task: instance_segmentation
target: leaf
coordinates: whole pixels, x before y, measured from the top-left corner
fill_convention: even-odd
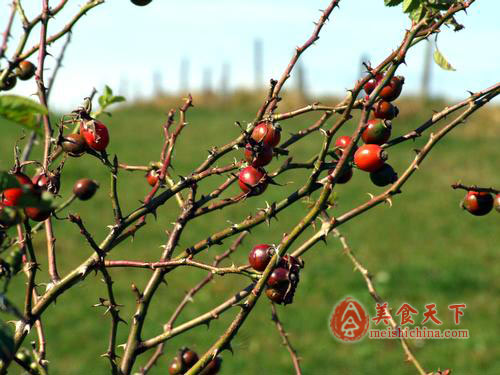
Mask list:
[[[421,4],[421,0],[404,0],[403,3],[403,12],[405,13],[409,13],[413,11],[418,8]]]
[[[427,0],[426,5],[431,8],[438,10],[448,10],[450,6],[452,6],[454,2],[454,0]]]
[[[1,173],[0,171],[0,191],[11,188],[16,188],[20,187],[20,185],[17,179],[12,175],[2,171]]]
[[[420,21],[424,16],[426,12],[425,6],[421,5],[419,7],[412,11],[411,11],[409,16],[411,20],[415,22],[415,23]]]
[[[25,97],[14,95],[4,95],[0,97],[0,116],[10,121],[14,122],[37,132],[41,134],[41,129],[37,120],[37,115],[45,115],[49,113],[45,107],[34,101]]]
[[[386,6],[390,7],[399,5],[403,0],[384,0],[385,6]]]
[[[101,107],[100,112],[104,112],[105,109],[112,104],[122,102],[126,100],[125,97],[121,96],[114,96],[113,93],[112,89],[108,86],[106,85],[104,89],[103,95],[101,95],[98,99],[99,104]]]
[[[436,50],[433,55],[434,60],[436,64],[440,66],[442,69],[450,71],[454,71],[456,70],[446,59],[440,52],[436,47]]]

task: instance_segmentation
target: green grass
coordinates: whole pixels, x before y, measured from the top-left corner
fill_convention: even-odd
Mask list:
[[[469,329],[471,338],[467,340],[429,340],[413,343],[417,357],[428,371],[451,367],[455,374],[500,374],[498,355],[498,306],[500,268],[498,264],[499,216],[495,213],[479,218],[466,214],[457,206],[465,192],[451,190],[450,184],[460,179],[464,183],[499,186],[498,163],[499,131],[488,137],[467,128],[486,126],[480,122],[472,122],[455,131],[439,145],[394,200],[392,209],[386,203],[339,227],[360,259],[374,273],[379,291],[395,309],[406,301],[423,313],[425,303],[437,302],[444,328],[454,328],[448,305],[459,301],[468,304],[460,328]],[[282,320],[301,358],[304,374],[369,374],[376,373],[415,374],[415,369],[405,361],[399,342],[367,340],[349,345],[336,342],[328,331],[328,319],[334,305],[348,294],[363,302],[373,316],[375,306],[360,275],[342,252],[338,241],[332,237],[327,244],[320,243],[303,257],[306,263],[293,305],[278,308]],[[106,292],[100,278],[92,275],[60,297],[44,316],[51,374],[109,374],[107,361],[99,357],[106,349],[109,321],[101,309],[91,307]],[[234,356],[225,351],[222,374],[292,373],[291,361],[270,319],[270,309],[264,296],[233,342]],[[176,146],[173,176],[185,175],[205,158],[210,145],[221,145],[239,135],[234,121],[251,122],[256,106],[242,105],[237,107],[195,107],[188,112],[189,123]],[[111,133],[109,153],[118,155],[120,161],[130,164],[144,164],[158,160],[163,140],[161,127],[168,107],[143,104],[120,109],[105,121]],[[88,229],[98,241],[104,238],[112,221],[112,211],[108,196],[110,174],[95,158],[86,156],[67,160],[60,195],[67,197],[76,178],[89,177],[99,180],[101,187],[95,198],[87,202],[75,202],[68,211],[80,213]],[[255,197],[224,210],[193,221],[184,232],[178,251],[243,218],[269,202],[281,200],[303,183],[305,173],[293,171],[276,178],[281,187],[270,186],[263,196]],[[175,200],[158,209],[158,218],[148,217],[148,225],[140,230],[134,240],[125,243],[110,254],[110,259],[137,259],[156,260],[177,213]],[[143,338],[157,335],[186,291],[206,274],[198,270],[180,268],[167,276],[168,285],[160,288],[150,310]],[[212,323],[209,331],[204,325],[167,343],[165,355],[151,374],[164,374],[168,363],[179,347],[186,345],[201,353],[224,331],[238,310],[233,309]],[[307,206],[299,201],[268,226],[254,228],[232,259],[237,265],[245,261],[249,250],[255,243],[277,243],[306,212]],[[64,275],[92,253],[73,225],[65,221],[55,221],[59,272]],[[184,322],[208,310],[245,285],[246,280],[226,274],[197,295],[177,322]],[[135,306],[135,298],[130,289],[132,281],[142,290],[151,272],[144,270],[112,269],[117,301],[124,305],[120,313],[128,323]],[[371,185],[366,173],[357,170],[351,183],[336,188],[339,199],[333,213],[340,214],[367,200],[368,194],[383,191]],[[135,208],[149,190],[142,174],[121,171],[119,178],[119,194],[125,214]],[[12,144],[21,134],[20,128],[3,122],[3,136],[0,140],[0,167],[5,170],[12,166]],[[405,143],[390,150],[390,163],[400,172],[414,157],[413,149],[423,146],[424,138],[412,143]],[[403,105],[401,117],[394,122],[394,136],[413,128],[429,115],[431,106],[425,111],[413,111],[407,116]],[[295,145],[290,149],[295,161],[306,161],[318,147],[319,135],[313,135],[310,141]],[[283,124],[285,134],[308,126],[320,114],[312,114]],[[22,307],[25,278],[21,275],[10,285],[9,296]],[[41,269],[39,283],[47,282],[43,234],[35,239]],[[210,248],[200,258],[207,260],[225,250],[231,241],[227,239],[223,245]],[[200,185],[199,191],[220,184],[222,178],[213,178]],[[125,343],[128,325],[120,325],[118,343]],[[239,150],[220,161],[220,166],[241,155]],[[355,123],[349,123],[341,134],[347,134],[354,129]],[[295,244],[299,244],[313,232],[308,229]],[[231,186],[226,196],[239,192],[237,186]],[[270,166],[269,171],[278,166],[282,158]],[[32,332],[25,344],[35,338]],[[39,144],[34,155],[41,154]]]

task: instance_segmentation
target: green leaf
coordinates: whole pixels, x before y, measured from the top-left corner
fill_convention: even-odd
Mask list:
[[[104,109],[111,104],[125,101],[125,98],[122,96],[114,96],[113,93],[112,89],[108,86],[106,85],[104,90],[103,95],[100,96],[98,100],[101,107]]]
[[[425,15],[426,11],[425,7],[422,5],[419,6],[419,7],[412,11],[411,11],[409,16],[411,20],[415,22],[419,22]]]
[[[427,0],[426,3],[427,6],[434,9],[439,10],[448,10],[450,6],[452,6],[455,1],[453,0]]]
[[[409,13],[413,11],[418,8],[421,4],[422,1],[420,0],[404,0],[403,3],[403,12],[405,13]]]
[[[433,55],[434,60],[436,64],[440,66],[442,69],[450,71],[454,71],[456,70],[446,59],[440,52],[436,47],[436,50]]]
[[[403,0],[384,0],[385,6],[386,6],[390,7],[399,5]]]
[[[20,186],[19,182],[18,181],[13,175],[9,174],[6,172],[0,172],[0,191],[11,188],[19,188]]]
[[[34,101],[25,97],[13,95],[4,95],[0,97],[0,116],[10,121],[14,122],[37,132],[41,134],[41,129],[37,120],[37,115],[45,115],[49,113],[45,107]]]
[[[14,341],[12,335],[8,326],[0,320],[0,360],[5,360],[9,358],[13,355],[14,351]]]

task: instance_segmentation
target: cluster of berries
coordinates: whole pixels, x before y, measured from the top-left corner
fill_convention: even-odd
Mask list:
[[[270,275],[267,281],[266,296],[275,303],[287,305],[293,302],[293,297],[299,281],[299,271],[303,268],[304,264],[300,258],[296,258],[287,254],[280,258],[276,267]],[[275,252],[275,247],[267,244],[259,244],[254,247],[249,254],[249,263],[255,270],[261,272],[265,270],[272,258]]]
[[[177,356],[176,354],[169,367],[169,375],[179,375],[183,374],[191,368],[199,359],[197,353],[190,349],[186,347],[179,349]],[[217,356],[209,362],[207,366],[199,373],[202,375],[217,375],[221,367],[222,362],[221,358]]]
[[[14,72],[10,73],[3,82],[4,83],[0,82],[0,91],[7,91],[13,89],[17,83],[17,79],[25,81],[31,79],[35,74],[36,70],[36,66],[27,60],[22,60],[24,61],[19,62],[18,66],[14,69]],[[2,75],[3,71],[0,71],[0,75]]]
[[[281,137],[281,130],[279,126],[269,121],[263,121],[256,125],[251,134],[247,139],[244,156],[249,165],[241,170],[239,176],[239,185],[242,191],[248,195],[258,195],[264,192],[269,182],[269,179],[265,170],[263,167],[271,162],[274,152],[274,148],[279,144]]]

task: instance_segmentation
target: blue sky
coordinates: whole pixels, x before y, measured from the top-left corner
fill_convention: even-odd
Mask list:
[[[100,90],[106,84],[130,98],[146,97],[152,93],[153,72],[161,72],[163,89],[175,93],[180,87],[179,76],[181,60],[189,60],[189,88],[194,91],[202,86],[202,70],[211,69],[214,87],[219,84],[223,63],[230,65],[230,87],[252,87],[254,83],[253,44],[256,37],[263,41],[264,79],[277,78],[289,61],[293,48],[308,38],[319,15],[318,10],[328,5],[329,1],[321,0],[257,0],[251,1],[205,0],[175,1],[155,0],[147,7],[136,7],[127,0],[107,0],[104,4],[96,8],[77,25],[52,97],[52,104],[59,109],[73,109],[95,87]],[[340,94],[353,85],[358,73],[361,56],[366,55],[375,64],[397,46],[403,34],[402,29],[409,26],[409,21],[399,8],[385,8],[382,0],[343,0],[322,32],[320,40],[303,57],[309,91],[318,94]],[[498,81],[500,70],[500,27],[498,21],[500,0],[480,0],[468,10],[468,16],[461,13],[458,20],[467,27],[458,34],[445,27],[438,40],[438,46],[457,71],[448,73],[433,65],[431,92],[453,98],[463,98],[468,90],[477,90]],[[398,72],[406,77],[405,92],[414,93],[419,91],[424,51],[423,45],[411,51],[407,64]],[[70,5],[50,23],[50,31],[54,32],[64,25],[84,1],[69,0]],[[21,82],[13,92],[27,95],[35,92],[32,83]],[[28,15],[33,16],[37,11],[42,1],[24,1]],[[7,19],[6,0],[0,7],[0,28],[2,31]],[[50,49],[52,55],[57,56],[61,43]],[[29,43],[34,43],[39,36],[35,34]],[[54,59],[49,58],[48,65],[50,70]],[[128,89],[122,85],[126,79]]]

